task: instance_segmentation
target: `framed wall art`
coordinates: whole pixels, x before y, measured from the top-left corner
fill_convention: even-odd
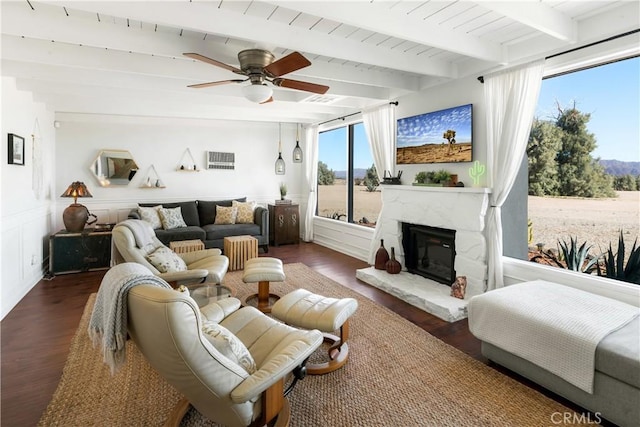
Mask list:
[[[471,162],[473,158],[472,153],[473,137],[472,124],[472,103],[447,109],[399,119],[397,123],[397,137],[396,160],[397,164],[455,163],[460,162]]]
[[[18,165],[25,165],[25,147],[24,138],[15,134],[9,133],[8,136],[8,163]]]

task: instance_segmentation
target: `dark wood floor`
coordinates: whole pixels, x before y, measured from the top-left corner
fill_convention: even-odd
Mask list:
[[[71,340],[77,328],[83,309],[90,294],[97,291],[105,271],[56,276],[53,280],[42,280],[26,296],[1,322],[1,426],[6,427],[36,425],[57,387],[68,352]],[[286,263],[300,262],[394,311],[438,338],[475,358],[487,362],[480,354],[480,342],[468,332],[467,320],[449,323],[424,312],[355,278],[355,270],[368,266],[366,263],[315,244],[303,243],[270,248],[269,255],[280,258]],[[527,384],[525,380],[505,371],[509,375]]]

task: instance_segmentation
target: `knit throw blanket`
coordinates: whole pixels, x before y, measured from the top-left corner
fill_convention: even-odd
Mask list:
[[[153,244],[153,237],[155,237],[155,233],[150,225],[146,222],[142,220],[129,219],[116,224],[119,226],[124,226],[130,229],[135,239],[137,247],[142,249],[149,245]]]
[[[88,328],[89,335],[93,342],[94,346],[101,345],[105,364],[109,366],[113,375],[125,362],[125,345],[127,334],[127,304],[128,292],[132,287],[143,284],[173,289],[166,281],[154,275],[144,266],[134,263],[124,263],[111,268],[105,275],[100,286]]]
[[[155,233],[149,224],[142,220],[130,219],[118,223],[116,227],[124,226],[130,230],[134,237],[137,247],[142,249],[149,245],[153,246],[154,242]],[[125,261],[118,249],[115,243],[115,239],[112,239],[111,248],[111,265],[112,267]]]

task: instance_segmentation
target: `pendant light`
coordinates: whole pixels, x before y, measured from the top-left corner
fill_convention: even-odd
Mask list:
[[[275,171],[276,175],[284,175],[285,173],[285,163],[281,155],[282,150],[281,137],[281,123],[279,123],[279,152],[278,157],[275,163]]]
[[[293,163],[302,163],[303,159],[303,153],[299,145],[299,124],[296,124],[296,145],[293,151]]]

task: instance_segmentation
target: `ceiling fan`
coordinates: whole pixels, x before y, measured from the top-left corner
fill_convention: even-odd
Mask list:
[[[238,57],[240,68],[235,67],[196,53],[184,53],[185,56],[214,65],[247,77],[246,79],[234,79],[188,85],[192,88],[202,88],[232,83],[242,83],[250,80],[250,85],[243,87],[243,95],[252,102],[264,103],[273,101],[272,95],[273,91],[266,83],[270,83],[275,86],[305,91],[324,95],[329,90],[328,86],[290,79],[281,78],[282,76],[311,65],[311,62],[298,52],[294,52],[276,61],[274,56],[271,52],[261,49],[247,49],[239,52]]]

